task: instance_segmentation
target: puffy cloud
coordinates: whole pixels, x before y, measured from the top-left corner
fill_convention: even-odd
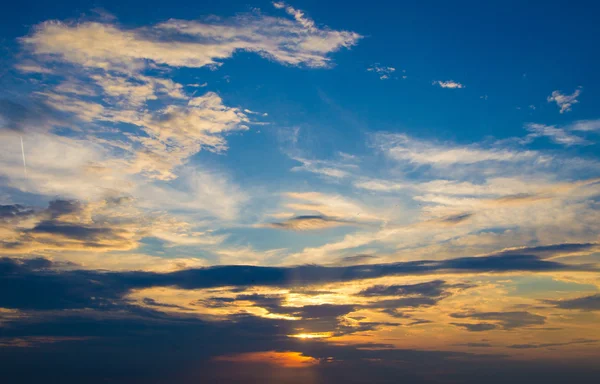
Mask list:
[[[581,87],[578,87],[571,95],[561,93],[561,91],[557,90],[553,91],[551,95],[547,99],[548,102],[555,102],[560,109],[560,114],[571,111],[573,105],[579,102],[577,99],[581,93]]]

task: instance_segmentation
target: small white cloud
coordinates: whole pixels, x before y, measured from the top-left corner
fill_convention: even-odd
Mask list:
[[[433,80],[432,85],[437,85],[443,88],[457,89],[464,88],[466,87],[462,84],[458,82],[451,80],[447,80],[449,81],[434,81]]]
[[[390,75],[397,70],[393,67],[390,67],[382,66],[378,63],[377,63],[372,65],[366,70],[369,72],[373,72],[379,75],[379,76],[381,80],[385,80],[390,79]],[[405,76],[402,77],[405,78]]]
[[[579,87],[570,95],[563,94],[557,90],[553,91],[551,95],[547,99],[548,102],[555,102],[560,109],[560,113],[570,112],[573,105],[579,102],[577,99],[581,92],[581,87]]]

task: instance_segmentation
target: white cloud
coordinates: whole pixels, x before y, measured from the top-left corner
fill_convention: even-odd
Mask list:
[[[558,128],[554,126],[549,126],[541,124],[530,123],[526,125],[526,129],[531,133],[526,137],[530,138],[547,137],[551,140],[556,143],[561,144],[568,146],[577,145],[582,145],[589,144],[588,141],[578,136],[570,134],[567,130],[562,128]]]
[[[286,12],[293,16],[293,20],[268,16],[257,13],[239,15],[231,19],[210,19],[204,22],[200,21],[172,19],[154,26],[135,29],[123,29],[110,23],[86,22],[71,24],[54,21],[42,23],[36,27],[33,33],[21,40],[35,53],[54,56],[66,61],[87,67],[117,70],[128,72],[137,71],[147,66],[147,61],[177,67],[200,67],[220,64],[219,60],[231,57],[235,51],[240,50],[255,52],[285,64],[324,67],[330,65],[329,53],[355,45],[362,36],[353,32],[319,28],[301,12],[286,6]]]
[[[581,92],[581,86],[572,93],[571,95],[563,94],[558,90],[553,91],[551,95],[547,99],[548,102],[555,102],[560,109],[560,113],[563,113],[571,111],[573,105],[579,102],[577,99]]]
[[[466,87],[462,84],[458,82],[451,80],[447,80],[449,81],[434,81],[433,80],[432,85],[436,85],[442,87],[442,88],[446,88],[457,89],[464,88]],[[487,100],[487,95],[486,98]]]
[[[592,132],[600,132],[600,119],[596,120],[583,120],[577,121],[569,125],[569,129],[573,131]]]
[[[355,182],[354,185],[355,187],[368,190],[382,192],[389,192],[401,190],[408,187],[407,185],[402,183],[386,180],[365,179],[367,180],[360,180]]]
[[[348,221],[371,220],[378,220],[382,219],[378,215],[359,203],[341,195],[335,195],[316,192],[290,192],[285,195],[289,199],[285,205],[289,210],[292,210],[298,214],[316,214]]]
[[[293,159],[301,163],[303,165],[292,168],[292,171],[306,171],[321,175],[322,176],[333,178],[338,178],[340,179],[348,176],[348,170],[345,170],[337,164],[333,163],[329,161],[319,160],[311,160],[298,157],[294,157]]]
[[[383,66],[377,63],[372,65],[367,69],[367,71],[377,73],[375,74],[379,75],[381,80],[386,80],[390,78],[390,76],[397,70],[393,67],[389,67]],[[402,77],[405,78],[405,76]]]
[[[568,146],[577,145],[587,145],[592,143],[590,141],[576,134],[587,133],[594,133],[600,131],[600,120],[582,120],[580,121],[576,121],[567,125],[560,127],[552,125],[547,125],[532,123],[527,124],[525,128],[531,132],[522,142],[526,143],[538,137],[547,137],[556,143]]]
[[[484,162],[513,162],[531,158],[536,156],[535,151],[516,151],[505,148],[485,148],[475,145],[466,146],[446,145],[428,141],[423,141],[411,138],[403,134],[376,134],[376,142],[379,148],[390,157],[399,161],[406,161],[418,164],[426,164],[441,167],[445,167],[458,164],[472,164]]]

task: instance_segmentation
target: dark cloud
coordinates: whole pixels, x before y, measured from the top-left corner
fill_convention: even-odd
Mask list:
[[[154,299],[150,298],[144,298],[142,301],[145,305],[153,307],[171,308],[175,308],[184,309],[183,307],[177,305],[162,303],[158,302]]]
[[[464,346],[472,348],[489,348],[493,346],[489,343],[485,342],[469,342],[471,343],[455,344],[458,346]]]
[[[577,339],[569,342],[557,343],[544,343],[538,344],[534,343],[528,344],[519,344],[509,345],[508,348],[517,349],[530,349],[547,348],[563,346],[577,344],[589,344],[596,343],[600,340],[582,339]]]
[[[395,318],[408,319],[413,317],[409,314],[401,311],[397,308],[387,308],[380,311],[387,314]]]
[[[359,296],[368,297],[394,297],[396,298],[376,301],[365,307],[379,309],[383,312],[395,318],[412,318],[409,314],[399,311],[400,309],[424,307],[436,305],[439,301],[451,295],[451,290],[466,289],[473,287],[473,285],[465,284],[448,284],[442,280],[433,280],[435,281],[406,285],[376,285],[365,289],[358,293]],[[427,320],[416,320],[410,323],[404,325],[415,325],[427,323]]]
[[[81,202],[74,200],[54,200],[49,202],[48,209],[47,207],[46,211],[49,215],[51,219],[57,219],[64,215],[81,214],[85,207]]]
[[[74,341],[40,344],[34,348],[0,348],[3,379],[11,383],[49,382],[72,383],[161,383],[168,382],[187,383],[210,382],[229,384],[238,383],[286,383],[290,384],[323,383],[395,383],[400,376],[405,382],[422,383],[431,382],[431,372],[446,371],[441,377],[447,377],[450,371],[469,377],[473,373],[461,371],[470,363],[483,360],[504,361],[496,355],[489,356],[447,351],[424,351],[396,348],[392,345],[380,344],[338,345],[314,341],[288,338],[282,321],[242,315],[227,322],[207,322],[199,319],[168,316],[150,312],[143,317],[137,316],[98,319],[87,315],[77,315],[48,319],[44,322],[24,321],[5,330],[3,337],[14,338],[26,334],[30,337],[49,337]],[[238,362],[216,362],[215,357],[256,351],[296,351],[322,362],[308,370],[290,369]],[[487,366],[488,371],[495,368]]]
[[[558,300],[546,300],[543,302],[554,305],[555,307],[563,309],[589,311],[600,311],[600,294],[596,294],[594,295],[586,296],[572,299]]]
[[[157,286],[171,286],[205,288],[224,287],[231,293],[236,282],[243,285],[276,285],[300,287],[307,282],[346,281],[366,275],[420,271],[421,264],[399,264],[337,268],[309,266],[278,268],[239,266],[215,267],[168,273],[56,270],[57,265],[45,259],[20,260],[4,258],[0,260],[0,308],[20,308],[19,318],[0,328],[0,337],[5,339],[56,340],[26,348],[8,345],[0,349],[0,358],[4,380],[11,383],[47,382],[74,383],[177,383],[214,382],[227,384],[273,382],[273,375],[282,375],[275,382],[304,384],[312,381],[318,383],[396,383],[399,377],[409,383],[424,383],[443,379],[469,383],[503,383],[508,379],[515,383],[529,383],[532,371],[539,377],[553,367],[548,365],[532,368],[531,361],[521,366],[498,355],[397,349],[390,345],[336,345],[331,343],[290,338],[290,334],[310,332],[330,332],[336,336],[401,325],[396,323],[371,322],[356,318],[349,322],[344,318],[359,306],[326,304],[291,308],[284,306],[281,295],[247,294],[234,287],[235,298],[210,297],[209,302],[230,305],[241,299],[276,313],[297,315],[303,320],[266,319],[243,313],[232,315],[221,321],[207,321],[185,314],[166,314],[160,312],[161,307],[170,306],[150,298],[142,299],[147,308],[135,306],[121,299],[129,290]],[[267,369],[263,366],[228,362],[216,362],[214,357],[257,351],[297,351],[318,360],[309,377],[300,371],[283,368]],[[523,314],[474,313],[473,317],[514,327],[516,319],[531,325],[531,318]],[[421,293],[396,299],[437,299],[435,287],[444,286],[436,279],[430,286],[404,287],[404,292]],[[569,370],[568,378],[582,382],[597,373],[592,362]],[[543,382],[558,383],[568,377],[558,372]],[[416,319],[407,325],[420,325],[424,320]],[[458,265],[471,265],[463,259]]]
[[[21,220],[35,215],[35,211],[29,207],[27,207],[17,204],[13,205],[0,205],[0,221],[7,222],[12,222],[15,220]]]
[[[21,251],[26,252],[33,250],[98,248],[103,249],[130,249],[136,244],[131,231],[125,223],[112,223],[103,218],[97,220],[92,216],[90,221],[82,218],[91,216],[86,205],[76,200],[64,200],[58,199],[49,202],[47,209],[35,209],[18,205],[8,205],[0,206],[0,225],[4,222],[12,226],[8,229],[14,233],[10,241],[0,240],[0,248],[13,253]],[[107,204],[116,205],[126,202],[126,199],[113,198],[106,201]],[[17,225],[21,220],[33,219],[33,227],[26,226],[22,227]]]
[[[421,319],[417,319],[407,324],[404,325],[409,326],[414,326],[424,324],[428,324],[433,322],[431,320]]]
[[[524,311],[517,311],[513,312],[482,312],[460,313],[454,313],[450,314],[451,317],[459,319],[471,319],[487,321],[493,321],[498,322],[503,329],[511,329],[536,325],[543,325],[546,318],[543,316]],[[459,326],[465,326],[463,324]]]
[[[230,306],[237,300],[233,298],[223,297],[209,297],[211,298],[197,301],[189,304],[196,305],[211,308],[222,308]]]
[[[391,285],[387,286],[383,285],[376,285],[368,288],[360,292],[359,295],[368,297],[379,296],[402,296],[409,295],[436,296],[440,296],[445,293],[446,290],[450,288],[457,288],[464,289],[472,287],[472,285],[464,284],[448,284],[442,280],[435,280],[433,281],[409,285]]]
[[[5,292],[15,292],[20,293],[9,296],[0,296],[0,306],[7,308],[35,308],[36,304],[43,307],[70,308],[79,308],[83,306],[114,301],[133,289],[167,286],[173,286],[185,289],[262,286],[299,287],[310,285],[391,276],[413,275],[439,273],[528,271],[578,270],[578,267],[540,259],[534,256],[520,255],[473,257],[436,261],[420,261],[385,264],[362,265],[342,267],[329,267],[312,265],[291,267],[223,266],[183,270],[167,273],[141,272],[105,272],[74,270],[58,271],[52,269],[37,271],[30,268],[28,264],[16,259],[4,258],[0,259],[0,270],[8,271],[12,268],[20,268],[20,273],[7,276],[0,276],[0,284]],[[433,305],[440,297],[407,297],[381,302],[379,307]],[[425,285],[418,288],[402,288],[417,290],[435,290],[435,283],[432,288]],[[56,289],[56,295],[48,294]]]
[[[480,332],[492,330],[497,328],[498,327],[494,324],[486,323],[449,323],[452,325],[464,328],[468,331],[473,332]]]
[[[42,233],[62,236],[66,238],[75,239],[82,241],[88,242],[88,244],[100,241],[109,240],[125,240],[113,229],[106,227],[98,227],[57,222],[55,221],[43,221],[27,232],[37,234]]]
[[[450,224],[457,224],[463,222],[467,220],[473,216],[473,213],[461,213],[463,214],[458,214],[445,217],[439,220],[440,222]]]
[[[367,306],[376,309],[382,308],[386,309],[395,308],[413,308],[425,306],[432,306],[438,303],[443,297],[426,297],[418,296],[416,297],[407,297],[385,300],[377,301]]]
[[[274,228],[292,230],[313,230],[353,224],[353,222],[323,215],[306,215],[300,216],[293,217],[282,222],[269,223],[268,226]]]
[[[566,255],[574,253],[585,252],[591,252],[600,249],[600,245],[597,243],[561,243],[557,244],[529,247],[523,247],[508,249],[493,254],[496,255],[520,255],[524,254],[533,255],[543,258],[549,258],[564,254]]]
[[[364,254],[358,254],[360,255],[349,256],[341,258],[337,263],[337,264],[342,265],[352,265],[359,264],[367,262],[372,261],[379,258],[377,256]]]

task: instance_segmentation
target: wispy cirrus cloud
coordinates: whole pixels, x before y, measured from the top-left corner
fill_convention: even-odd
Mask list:
[[[533,123],[526,124],[525,127],[531,133],[521,140],[524,144],[534,139],[542,137],[546,137],[555,143],[567,146],[584,145],[589,145],[594,143],[589,139],[580,135],[594,133],[600,131],[600,120],[581,120],[562,126],[548,125]]]
[[[129,73],[145,68],[147,60],[160,64],[176,67],[201,67],[209,65],[220,65],[222,60],[230,57],[235,51],[242,50],[254,52],[284,64],[323,67],[330,65],[329,53],[355,45],[362,36],[354,32],[330,30],[326,28],[319,28],[301,12],[281,3],[275,3],[277,8],[284,8],[294,19],[267,16],[260,13],[243,14],[231,19],[215,19],[203,21],[172,19],[149,27],[137,29],[125,29],[115,24],[95,22],[86,22],[75,24],[52,21],[38,25],[32,34],[22,39],[23,43],[30,47],[37,55],[45,55],[90,68],[118,70]]]
[[[530,123],[526,125],[526,129],[531,133],[526,137],[532,139],[540,137],[547,137],[555,143],[564,145],[568,146],[577,145],[582,145],[591,144],[586,140],[579,136],[569,133],[567,129],[558,128],[554,126],[550,126],[541,124]]]

